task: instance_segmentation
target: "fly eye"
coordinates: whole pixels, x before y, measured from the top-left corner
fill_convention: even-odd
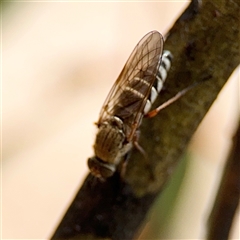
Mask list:
[[[105,167],[107,166],[100,166],[99,170],[102,177],[103,178],[109,178],[110,177],[114,174],[115,170],[113,171],[114,170],[107,167],[109,166]]]
[[[115,165],[107,163],[104,163],[103,161],[96,157],[93,157],[88,159],[88,166],[92,174],[97,177],[102,178],[108,178],[112,176],[116,170],[116,169]]]

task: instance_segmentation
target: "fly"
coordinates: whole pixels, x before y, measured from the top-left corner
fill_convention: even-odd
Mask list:
[[[113,175],[117,167],[124,158],[124,157],[134,146],[141,149],[138,143],[139,129],[142,119],[145,115],[154,116],[159,110],[149,112],[153,104],[162,88],[172,61],[172,55],[168,50],[163,51],[163,45],[164,41],[162,35],[157,31],[151,31],[142,38],[136,46],[131,54],[119,76],[110,91],[102,107],[97,124],[98,130],[94,146],[95,156],[88,159],[88,166],[93,176],[103,179],[107,178]]]

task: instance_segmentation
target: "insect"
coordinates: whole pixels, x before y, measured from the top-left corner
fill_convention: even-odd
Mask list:
[[[88,165],[92,175],[101,179],[105,179],[113,175],[117,167],[134,145],[139,149],[142,149],[138,144],[139,129],[144,115],[148,114],[153,103],[161,90],[171,65],[172,55],[169,51],[163,51],[163,36],[157,31],[151,31],[142,38],[136,46],[131,54],[119,76],[110,91],[104,103],[97,123],[98,130],[94,146],[95,156],[88,159]]]

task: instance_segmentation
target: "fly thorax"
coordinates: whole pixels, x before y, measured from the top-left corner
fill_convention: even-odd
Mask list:
[[[126,139],[124,125],[121,119],[115,116],[114,116],[105,120],[99,127],[99,129],[96,137],[95,146],[94,144],[95,155],[104,162],[110,163],[117,164],[121,161],[122,158],[131,147],[131,143],[127,142],[126,143]]]

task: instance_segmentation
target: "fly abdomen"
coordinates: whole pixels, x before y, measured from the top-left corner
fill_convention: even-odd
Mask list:
[[[146,71],[140,71],[126,86],[122,91],[116,104],[114,108],[114,113],[113,111],[114,116],[117,116],[123,120],[134,118],[137,109],[140,109],[143,102],[146,97],[148,90],[151,85],[153,74],[151,67]],[[167,76],[167,72],[170,68],[171,65],[172,55],[170,51],[164,50],[159,67],[157,70],[154,82],[152,86],[143,110],[143,114],[148,113],[162,88],[165,80]]]
[[[114,107],[114,111],[112,115],[117,116],[123,120],[131,118],[135,116],[135,115],[141,107],[142,104],[150,85],[149,81],[147,80],[151,78],[151,77],[147,72],[141,71],[126,85],[119,97],[118,101]]]
[[[150,110],[152,106],[158,95],[162,89],[164,83],[167,76],[167,72],[168,72],[171,66],[171,62],[173,57],[170,51],[167,50],[163,51],[161,62],[161,63],[157,72],[156,79],[154,82],[153,86],[151,87],[151,91],[148,97],[144,110],[144,114],[148,113]]]

